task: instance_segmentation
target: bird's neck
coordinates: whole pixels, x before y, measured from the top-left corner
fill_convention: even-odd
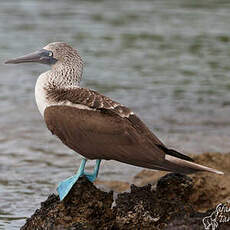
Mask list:
[[[46,107],[52,105],[54,102],[48,98],[48,92],[55,92],[56,90],[63,89],[69,89],[77,87],[79,87],[82,75],[82,65],[74,65],[73,67],[69,66],[61,65],[63,66],[59,65],[57,66],[53,66],[52,69],[40,75],[38,79],[37,80],[35,88],[35,96],[38,108],[43,117],[44,116],[44,112]]]
[[[79,87],[82,76],[82,66],[80,67],[63,66],[59,65],[60,66],[57,66],[46,73],[48,76],[48,81],[49,85],[55,88],[66,88]]]
[[[82,69],[80,70],[77,68],[71,68],[64,67],[60,68],[53,68],[45,73],[41,74],[37,80],[35,88],[35,96],[38,108],[43,117],[44,116],[44,112],[46,107],[56,103],[48,98],[48,92],[51,93],[61,89],[69,89],[77,87],[79,87],[80,82],[82,74]]]

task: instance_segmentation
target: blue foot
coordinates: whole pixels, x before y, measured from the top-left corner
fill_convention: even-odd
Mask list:
[[[59,183],[57,189],[59,196],[60,200],[63,200],[69,192],[74,184],[75,184],[78,179],[79,179],[80,175],[76,176],[78,175],[73,175],[75,176],[70,177],[63,181]]]
[[[60,200],[62,201],[67,195],[70,191],[73,186],[79,178],[80,177],[85,175],[89,181],[93,182],[96,180],[98,173],[100,165],[101,160],[96,160],[96,166],[95,166],[93,174],[85,173],[84,170],[86,162],[86,159],[83,159],[77,173],[73,176],[59,183],[57,190],[59,195]]]
[[[67,195],[71,189],[72,187],[76,182],[79,178],[81,176],[84,174],[84,170],[86,162],[86,159],[82,159],[81,164],[76,174],[76,175],[73,176],[59,183],[57,190],[59,195],[60,200],[62,201]]]
[[[96,160],[96,165],[94,169],[94,172],[92,174],[86,173],[84,173],[84,174],[90,182],[94,182],[96,179],[98,175],[98,173],[100,166],[101,160]]]

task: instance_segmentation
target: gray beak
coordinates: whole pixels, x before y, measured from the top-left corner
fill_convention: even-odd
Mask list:
[[[40,50],[18,58],[12,59],[6,61],[5,64],[13,64],[26,63],[33,62],[45,64],[50,64],[48,65],[55,64],[57,60],[58,59],[53,58],[53,53],[50,51],[43,49]]]

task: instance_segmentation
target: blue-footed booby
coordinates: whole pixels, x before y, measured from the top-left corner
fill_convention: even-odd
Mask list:
[[[17,58],[6,61],[5,64],[14,64],[30,62],[36,62],[50,65],[51,69],[38,77],[35,88],[35,97],[38,108],[49,130],[61,140],[67,146],[84,157],[76,174],[60,183],[57,189],[61,201],[65,198],[79,177],[84,175],[92,182],[97,178],[101,160],[114,160],[125,163],[146,168],[187,174],[202,171],[206,171],[219,174],[223,174],[222,172],[196,163],[189,157],[165,146],[129,108],[93,90],[80,87],[83,69],[83,62],[76,49],[65,43],[61,42],[55,42],[49,44],[39,51]],[[96,160],[96,165],[92,174],[88,174],[84,172],[85,165],[87,160]]]

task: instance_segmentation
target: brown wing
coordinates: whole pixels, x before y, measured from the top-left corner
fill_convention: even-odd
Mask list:
[[[58,89],[50,87],[47,90],[47,97],[52,99],[57,103],[61,101],[69,101],[75,104],[79,104],[87,106],[87,107],[106,112],[110,112],[115,113],[122,117],[126,117],[132,124],[140,134],[145,136],[151,140],[155,144],[164,146],[164,144],[153,134],[137,116],[132,113],[130,109],[111,99],[110,98],[100,94],[97,92],[89,89],[83,88],[78,88],[70,89],[60,88]]]
[[[89,159],[105,159],[109,160],[111,159],[130,164],[147,168],[158,168],[160,169],[165,157],[164,152],[155,144],[159,142],[155,137],[135,115],[130,115],[129,119],[125,118],[110,110],[93,110],[79,109],[75,107],[62,105],[64,106],[51,106],[45,109],[44,116],[47,126],[51,132],[60,138],[64,144]]]

